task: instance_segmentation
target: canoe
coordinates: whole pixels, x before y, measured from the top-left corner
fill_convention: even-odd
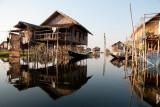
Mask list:
[[[75,58],[79,58],[79,59],[83,58],[87,58],[91,56],[90,55],[93,53],[91,52],[90,52],[82,54],[70,51],[68,51],[69,55]]]
[[[123,54],[122,56],[118,55],[114,55],[111,53],[109,54],[115,58],[120,59],[125,59],[125,56]]]

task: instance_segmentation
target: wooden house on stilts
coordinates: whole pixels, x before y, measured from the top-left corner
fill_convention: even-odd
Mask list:
[[[63,56],[61,57],[68,55],[68,50],[74,51],[77,52],[77,46],[86,45],[88,45],[88,34],[92,34],[91,35],[93,34],[89,31],[83,26],[68,16],[58,11],[55,11],[52,15],[45,20],[42,24],[38,25],[36,25],[20,21],[16,26],[15,24],[15,28],[17,28],[17,30],[13,30],[10,32],[19,33],[17,34],[24,38],[22,39],[21,40],[21,47],[29,47],[32,45],[37,45],[41,43],[45,43],[46,45],[46,53],[49,54],[50,52],[48,51],[51,51],[49,47],[52,47],[52,51],[51,53],[57,53],[56,57]]]
[[[134,32],[135,36],[136,48],[140,48],[138,47],[139,45],[137,44],[139,44],[144,40],[146,39],[146,45],[146,49],[149,51],[157,50],[157,53],[159,53],[159,48],[160,44],[159,43],[160,39],[159,41],[160,31],[160,13],[155,14],[153,17],[149,17],[150,19],[146,21],[145,22],[143,18],[143,23],[138,26],[135,30]],[[132,39],[133,34],[132,32],[131,37]],[[152,14],[145,14],[148,15],[154,15]],[[145,16],[146,18],[149,16]],[[146,34],[146,38],[145,38],[144,34],[145,36]],[[145,31],[145,34],[144,33]]]

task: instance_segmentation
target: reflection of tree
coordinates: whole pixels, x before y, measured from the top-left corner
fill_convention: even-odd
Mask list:
[[[16,66],[16,68],[15,69],[11,68],[9,69],[8,73],[10,81],[10,83],[14,85],[19,91],[23,90],[28,89],[31,87],[39,87],[46,92],[49,96],[55,100],[59,98],[73,93],[79,89],[91,78],[91,76],[87,77],[87,65],[85,64],[79,63],[81,64],[75,63],[63,65],[63,64],[57,66],[51,66],[49,67],[36,69],[30,68],[29,69],[27,65],[20,65],[20,63],[17,64],[20,66]],[[13,66],[11,62],[10,65],[13,67],[15,67],[15,63]]]

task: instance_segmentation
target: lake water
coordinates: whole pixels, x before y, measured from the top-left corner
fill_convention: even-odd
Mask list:
[[[45,70],[45,67],[40,65],[38,70],[33,69],[35,65],[34,63],[30,64],[30,70],[23,60],[20,61],[21,65],[17,64],[16,61],[9,64],[9,62],[0,59],[0,107],[64,107],[62,106],[69,107],[114,107],[112,106],[119,107],[124,107],[133,106],[131,107],[140,106],[149,106],[158,105],[157,100],[152,101],[146,97],[145,93],[146,89],[137,85],[133,88],[132,88],[130,76],[131,69],[129,65],[127,74],[124,67],[124,61],[114,61],[110,55],[105,57],[101,53],[99,58],[91,58],[77,62],[76,64],[72,62],[73,63],[57,66],[48,65]],[[143,97],[141,97],[141,91],[137,90],[144,90]]]

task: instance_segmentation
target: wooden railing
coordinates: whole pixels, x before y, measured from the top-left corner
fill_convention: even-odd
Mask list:
[[[36,34],[35,36],[35,40],[57,40],[57,36],[58,38],[58,40],[65,40],[65,36],[66,37],[66,41],[70,41],[71,39],[70,40],[71,36],[71,33],[46,33],[44,34]]]

